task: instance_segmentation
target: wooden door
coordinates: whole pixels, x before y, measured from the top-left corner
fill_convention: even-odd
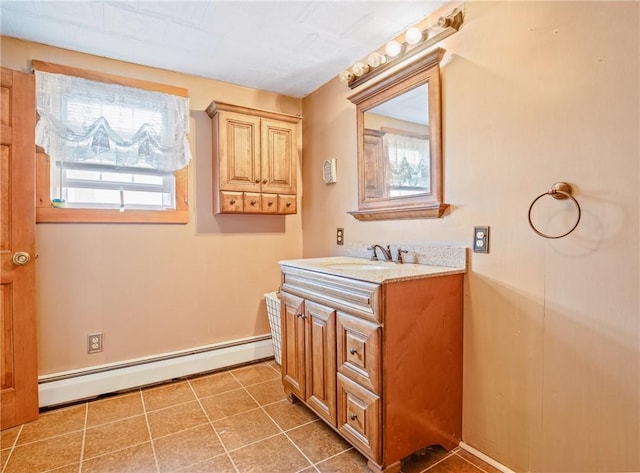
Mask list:
[[[306,364],[307,370],[306,383],[307,402],[311,408],[332,425],[336,427],[336,310],[332,308],[315,303],[306,301],[305,305],[306,323]]]
[[[304,299],[281,291],[282,304],[281,317],[281,339],[285,345],[282,348],[282,380],[285,391],[289,398],[293,401],[292,394],[301,400],[305,400],[305,382],[306,378],[305,355],[305,338]]]
[[[38,414],[36,319],[35,292],[35,188],[35,88],[33,75],[1,68],[0,103],[0,191],[1,195],[0,210],[0,369],[1,374],[0,407],[0,428],[4,429],[36,419]]]
[[[297,180],[296,172],[297,166],[297,124],[267,119],[262,119],[261,138],[261,157],[262,193],[296,194],[297,190],[296,186]]]
[[[220,111],[219,116],[219,170],[220,174],[219,179],[220,190],[259,192],[261,187],[260,150],[260,119],[258,118],[234,112]]]

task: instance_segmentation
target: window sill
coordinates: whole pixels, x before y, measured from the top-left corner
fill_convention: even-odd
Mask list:
[[[123,213],[118,210],[102,209],[86,209],[68,208],[38,207],[36,210],[36,223],[152,223],[187,224],[189,219],[188,210],[149,211],[147,210],[125,210]]]

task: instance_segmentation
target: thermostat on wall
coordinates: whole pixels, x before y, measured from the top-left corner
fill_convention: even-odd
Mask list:
[[[323,166],[323,179],[325,183],[333,183],[337,182],[336,169],[336,159],[332,158],[324,161]]]

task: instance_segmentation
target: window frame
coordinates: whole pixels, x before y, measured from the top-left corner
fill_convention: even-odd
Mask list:
[[[40,147],[36,147],[36,223],[171,223],[184,224],[189,222],[188,179],[189,166],[175,172],[175,196],[176,208],[164,210],[147,210],[127,209],[123,213],[118,209],[101,209],[56,207],[52,206],[50,190],[50,158]],[[33,59],[31,69],[45,72],[69,75],[96,81],[111,83],[184,97],[188,97],[188,90],[183,88],[130,78],[101,73],[78,68],[45,62]]]

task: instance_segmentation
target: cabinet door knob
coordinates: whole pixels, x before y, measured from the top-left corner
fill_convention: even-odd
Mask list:
[[[286,205],[286,207],[289,207],[293,204],[291,202],[287,202]]]
[[[349,351],[351,355],[355,355],[357,352],[358,351],[354,348],[351,348]]]
[[[352,413],[351,412],[349,416],[351,420],[356,420],[357,418],[357,414]]]
[[[260,183],[260,179],[256,179],[255,182],[256,183]]]
[[[273,201],[269,201],[271,202],[268,202],[268,206],[272,206],[273,205]]]
[[[262,183],[265,184],[268,182],[267,179],[263,179]]]
[[[250,205],[254,206],[257,202],[255,201],[257,200],[252,200],[250,203]]]
[[[231,201],[230,199],[230,204],[233,205],[237,202],[235,201],[237,200],[233,199]]]

